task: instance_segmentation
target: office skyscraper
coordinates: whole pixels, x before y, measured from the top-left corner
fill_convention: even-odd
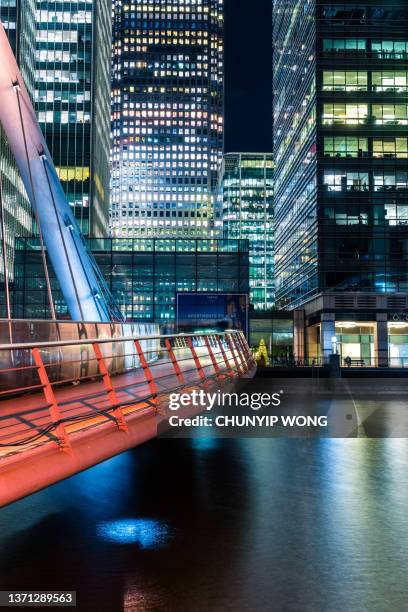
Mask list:
[[[220,202],[223,237],[229,239],[247,239],[249,243],[249,266],[250,302],[256,310],[269,310],[274,306],[273,197],[273,163],[272,154],[258,153],[232,153],[224,155],[220,179]]]
[[[37,46],[36,103],[39,121],[66,194],[84,233],[99,236],[108,235],[109,190],[110,120],[110,105],[111,3],[107,0],[72,1],[68,3],[37,0]]]
[[[112,123],[113,142],[112,161],[111,222],[113,235],[143,237],[164,235],[195,236],[213,233],[213,213],[218,171],[222,160],[223,138],[223,0],[139,0],[135,1],[113,0],[113,68]]]
[[[14,240],[16,236],[26,235],[31,232],[32,225],[31,216],[31,207],[13,157],[2,129],[0,125],[0,169],[3,191],[3,199],[5,224],[7,259],[9,274],[12,275],[14,254]],[[35,39],[35,0],[22,0],[18,2],[0,2],[0,18],[18,62],[28,90],[31,95],[34,91]],[[0,269],[0,278],[4,277],[2,263]],[[0,262],[2,256],[0,251]]]
[[[308,356],[327,356],[335,346],[343,358],[349,356],[367,364],[386,364],[387,358],[408,358],[408,328],[405,319],[408,303],[408,165],[408,6],[403,3],[390,3],[384,0],[343,1],[306,0],[302,2],[275,0],[273,21],[274,39],[274,117],[276,300],[281,307],[300,309],[305,317]]]

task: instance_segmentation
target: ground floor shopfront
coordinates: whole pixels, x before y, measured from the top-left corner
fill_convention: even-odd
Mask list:
[[[336,353],[340,355],[341,365],[376,367],[408,367],[408,295],[401,294],[390,296],[366,294],[326,294],[318,297],[294,313],[294,354],[297,359],[316,363],[327,362],[331,354]]]

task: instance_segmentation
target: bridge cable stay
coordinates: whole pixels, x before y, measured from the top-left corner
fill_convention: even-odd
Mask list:
[[[52,203],[57,221],[58,228],[65,255],[67,259],[68,267],[70,276],[73,282],[74,289],[80,312],[81,316],[81,320],[84,320],[83,312],[76,285],[71,263],[68,254],[64,235],[62,231],[61,224],[61,220],[60,220],[55,202],[54,194],[53,194],[46,166],[46,156],[44,152],[38,151],[39,155],[43,163],[44,168],[46,176]]]
[[[89,258],[89,262],[97,277],[100,284],[101,292],[108,306],[111,317],[114,320],[120,321],[122,317],[120,310],[117,306],[112,295],[106,285],[106,283],[99,268],[82,235],[78,235],[79,239]],[[57,218],[57,208],[54,195],[52,190],[49,172],[47,165],[48,159],[44,152],[40,150],[39,155],[43,162],[46,177],[51,197],[54,210]],[[91,280],[81,257],[74,232],[72,233],[73,226],[68,223],[67,228],[72,234],[73,243],[84,274],[90,284]],[[58,227],[66,256],[67,254],[66,244],[59,219],[58,220]],[[103,314],[99,301],[94,300],[101,318]],[[71,278],[74,280],[73,270],[67,257]],[[82,314],[82,320],[84,320],[83,313]],[[77,299],[79,299],[76,291]]]
[[[1,228],[2,250],[2,260],[4,280],[4,292],[5,296],[6,316],[9,321],[11,317],[10,296],[8,278],[7,257],[6,238],[6,234],[4,218],[4,210],[3,187],[2,176],[0,172],[0,224]]]
[[[43,239],[41,227],[38,216],[36,204],[32,208],[34,213],[39,235],[40,248],[42,261],[45,277],[47,290],[47,294],[52,320],[56,320],[56,316],[50,280]],[[35,193],[32,176],[31,166],[28,153],[27,142],[22,113],[21,108],[21,103],[19,95],[20,91],[20,87],[18,81],[13,84],[16,94],[21,128],[24,142],[24,146],[27,165],[29,172],[29,177],[34,200],[36,198]]]

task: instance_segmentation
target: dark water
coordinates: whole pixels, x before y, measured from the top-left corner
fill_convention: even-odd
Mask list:
[[[0,511],[1,589],[76,589],[79,610],[118,611],[260,611],[264,610],[326,612],[371,611],[407,611],[408,605],[408,441],[397,439],[218,439],[208,440],[164,439],[151,442]]]

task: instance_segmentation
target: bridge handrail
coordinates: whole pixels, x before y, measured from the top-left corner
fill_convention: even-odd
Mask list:
[[[192,358],[202,378],[202,372],[195,346],[205,350],[213,364],[214,368],[219,368],[214,362],[214,350],[216,345],[230,377],[233,369],[239,375],[254,363],[242,331],[234,330],[225,330],[208,334],[204,331],[178,334],[163,334],[159,332],[147,335],[140,334],[100,337],[78,338],[37,342],[30,338],[28,342],[21,342],[14,344],[0,344],[0,400],[17,393],[30,392],[43,388],[43,383],[37,379],[41,369],[51,386],[61,386],[71,383],[76,384],[80,381],[90,381],[101,376],[101,368],[105,371],[106,377],[124,374],[141,367],[145,372],[148,367],[155,368],[156,364],[163,363],[162,358],[167,355],[175,370],[184,362],[184,350],[190,355],[187,360]],[[231,365],[228,361],[226,352],[230,353]]]
[[[86,344],[106,344],[120,342],[133,342],[136,340],[143,341],[150,340],[200,337],[213,336],[224,336],[228,334],[239,334],[240,330],[228,330],[221,332],[208,333],[206,332],[197,332],[174,334],[162,335],[124,336],[105,338],[87,338],[75,340],[52,341],[46,342],[35,342],[31,341],[26,343],[0,344],[0,351],[5,350],[13,350],[39,348],[45,348],[50,347],[55,348],[67,346],[78,346]]]

